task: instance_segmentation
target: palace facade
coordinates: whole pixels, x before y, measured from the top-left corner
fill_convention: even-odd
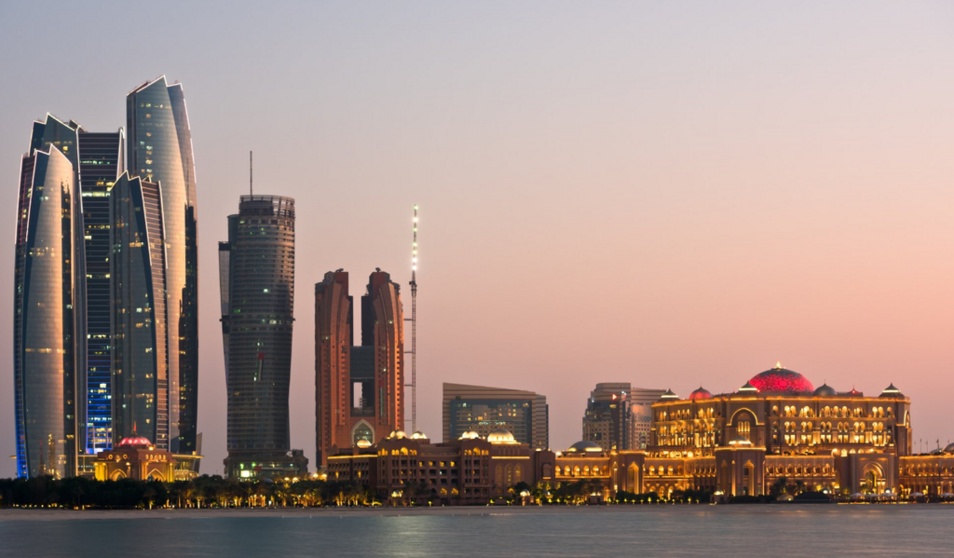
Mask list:
[[[495,432],[483,438],[472,432],[446,443],[434,444],[418,433],[408,437],[399,432],[377,444],[343,450],[329,458],[328,479],[358,480],[392,503],[407,501],[406,486],[449,504],[479,504],[503,495],[517,483],[553,485],[592,479],[602,484],[602,498],[614,498],[619,491],[642,494],[653,492],[664,498],[683,491],[703,491],[726,496],[767,496],[780,481],[810,491],[824,491],[843,497],[860,494],[909,497],[954,497],[954,444],[927,455],[912,455],[910,401],[892,384],[875,397],[853,389],[842,393],[825,384],[816,389],[802,374],[777,366],[753,377],[735,392],[714,395],[701,387],[684,399],[668,390],[653,406],[650,442],[645,450],[606,449],[591,441],[580,441],[564,451],[532,450],[528,444],[517,443],[509,432]]]

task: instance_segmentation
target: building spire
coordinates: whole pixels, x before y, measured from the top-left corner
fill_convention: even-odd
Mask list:
[[[250,156],[249,160],[250,164],[249,183],[250,196],[254,195],[253,194],[253,152],[254,151],[250,150],[249,155]]]

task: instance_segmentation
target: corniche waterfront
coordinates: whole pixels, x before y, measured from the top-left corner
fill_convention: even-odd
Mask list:
[[[924,505],[654,505],[650,506],[406,508],[393,509],[341,508],[263,510],[136,510],[120,511],[0,510],[0,555],[27,556],[41,551],[44,556],[99,557],[105,553],[134,551],[137,556],[207,557],[212,556],[346,556],[455,557],[544,556],[600,557],[613,555],[676,556],[795,556],[894,555],[917,556],[949,555],[954,544],[954,505],[932,504]]]

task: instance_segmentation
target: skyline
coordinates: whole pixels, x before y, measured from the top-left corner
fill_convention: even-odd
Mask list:
[[[312,288],[328,270],[385,268],[408,291],[409,207],[421,205],[419,424],[435,438],[440,430],[441,382],[498,386],[546,394],[551,410],[551,446],[562,450],[579,439],[586,398],[597,382],[629,382],[638,387],[672,389],[684,397],[700,385],[715,393],[732,390],[778,361],[816,383],[875,394],[892,382],[914,401],[914,438],[946,443],[954,433],[938,430],[947,415],[943,395],[953,389],[954,231],[951,226],[954,131],[951,24],[954,7],[926,2],[904,6],[878,3],[765,8],[741,3],[695,4],[690,14],[675,6],[607,4],[610,11],[551,2],[497,10],[473,6],[378,6],[250,7],[224,13],[213,6],[175,6],[152,17],[184,38],[147,59],[121,50],[113,68],[86,73],[52,44],[37,45],[30,55],[0,61],[4,75],[18,77],[0,114],[3,189],[12,234],[19,156],[28,150],[30,123],[49,112],[95,131],[114,131],[125,123],[120,95],[162,74],[186,84],[198,177],[200,277],[200,432],[204,432],[202,473],[220,472],[225,452],[225,381],[218,316],[216,241],[226,237],[226,218],[247,188],[246,152],[256,150],[256,193],[295,197],[300,212],[317,216],[298,225],[297,286],[304,309],[313,305]],[[292,364],[291,443],[314,462],[314,326],[298,312]],[[83,32],[74,38],[78,51],[106,49],[118,29],[146,13],[62,4],[56,12]],[[0,7],[0,46],[10,53],[29,41],[30,27],[13,22],[40,21],[56,3],[41,8],[24,4]],[[14,453],[12,372],[0,376],[0,446]],[[0,309],[12,316],[13,272],[0,277]],[[0,260],[14,261],[12,235],[0,250]],[[0,465],[0,477],[14,476],[13,460]],[[11,319],[0,330],[10,339]]]

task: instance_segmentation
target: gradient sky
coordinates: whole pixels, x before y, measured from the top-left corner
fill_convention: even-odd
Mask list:
[[[419,320],[419,426],[439,440],[441,383],[447,381],[531,389],[549,396],[551,447],[561,450],[580,438],[585,398],[598,381],[629,381],[639,386],[671,388],[683,397],[701,384],[713,392],[732,391],[778,360],[819,384],[877,394],[891,381],[913,399],[914,441],[954,440],[950,408],[954,374],[954,2],[324,2],[309,6],[280,2],[17,2],[0,3],[0,177],[0,205],[7,212],[9,241],[1,244],[0,333],[12,349],[13,242],[19,157],[27,150],[32,122],[49,112],[99,132],[125,125],[125,93],[162,73],[184,84],[195,147],[200,245],[200,431],[204,433],[204,473],[221,473],[225,449],[225,387],[219,319],[216,248],[248,182],[248,149],[255,149],[256,192],[293,196],[297,201],[297,298],[291,398],[292,444],[314,460],[314,285],[328,269],[347,268],[358,297],[368,274],[379,266],[404,284],[409,278],[410,210],[421,204]],[[11,355],[0,372],[0,451],[15,453]],[[14,461],[3,459],[0,477],[15,475]]]

